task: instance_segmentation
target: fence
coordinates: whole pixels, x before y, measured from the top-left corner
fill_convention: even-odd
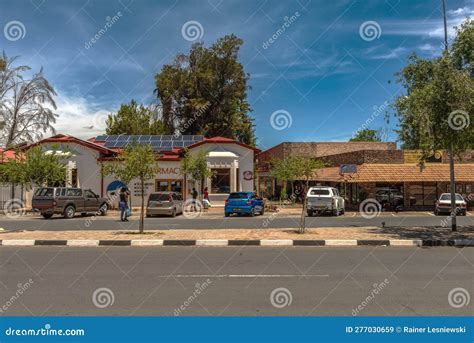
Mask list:
[[[0,185],[0,209],[1,211],[5,210],[5,207],[14,199],[18,202],[26,203],[25,202],[25,193],[26,193],[23,187],[16,185],[7,184],[5,185]]]

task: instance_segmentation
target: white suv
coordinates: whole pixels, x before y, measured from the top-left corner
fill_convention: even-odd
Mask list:
[[[329,212],[336,216],[338,216],[345,213],[345,203],[343,198],[339,195],[339,191],[335,188],[331,187],[318,186],[316,187],[312,187],[308,190],[306,200],[307,208],[307,212],[308,216],[312,216],[318,214]]]

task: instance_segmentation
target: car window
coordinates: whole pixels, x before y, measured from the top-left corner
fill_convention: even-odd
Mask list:
[[[57,188],[55,192],[55,196],[60,196],[61,194],[61,188]]]
[[[446,201],[451,199],[451,195],[449,194],[442,194],[440,198],[440,200]],[[456,194],[455,200],[460,201],[464,200],[462,196],[460,194]]]
[[[168,201],[169,197],[168,193],[152,193],[151,195],[150,193],[149,200],[152,201]]]
[[[310,191],[310,195],[330,195],[330,193],[328,189],[311,189]]]
[[[84,193],[85,191],[85,196],[88,198],[96,198],[95,192],[94,194],[93,192],[89,190],[85,190]]]
[[[54,188],[40,188],[36,190],[35,195],[36,196],[47,196],[52,197],[54,193]]]
[[[66,196],[66,192],[68,190],[66,188],[62,188],[61,191],[61,196]]]
[[[68,188],[66,192],[66,196],[82,196],[82,190],[80,189],[72,188]]]
[[[229,195],[229,199],[247,199],[249,197],[248,194],[249,193],[232,193]]]

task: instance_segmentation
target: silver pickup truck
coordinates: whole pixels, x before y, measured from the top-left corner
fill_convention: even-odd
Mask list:
[[[318,186],[316,187],[312,187],[308,190],[306,198],[307,213],[310,217],[316,214],[331,213],[336,216],[338,216],[345,213],[345,203],[343,198],[339,195],[339,191],[335,188],[322,186]]]
[[[60,214],[67,218],[73,218],[77,212],[84,215],[88,213],[96,213],[102,215],[106,215],[109,207],[108,199],[100,197],[90,190],[86,189],[65,187],[41,187],[36,190],[33,196],[32,203],[33,210],[40,212],[43,217],[47,219],[52,217],[55,214]]]

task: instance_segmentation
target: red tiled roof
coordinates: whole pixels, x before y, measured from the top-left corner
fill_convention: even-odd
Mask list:
[[[115,152],[110,149],[89,140],[84,140],[68,135],[61,134],[57,134],[57,135],[47,138],[41,140],[35,143],[33,143],[25,147],[26,150],[37,145],[45,143],[74,143],[96,150],[102,153],[108,154],[112,154]]]
[[[261,150],[257,148],[235,140],[229,138],[217,136],[218,137],[206,138],[205,138],[201,141],[200,141],[188,146],[187,148],[191,148],[199,146],[206,143],[227,144],[236,144],[253,150],[257,153],[261,152]]]
[[[343,178],[339,171],[339,167],[332,167],[320,169],[315,173],[314,180],[320,181],[341,182],[345,179],[348,183],[363,182],[385,182],[389,183],[402,182],[449,182],[450,178],[449,169],[449,164],[435,163],[431,164],[427,163],[422,171],[418,164],[363,164],[358,167],[357,173],[347,174]],[[474,181],[474,164],[455,164],[455,173],[456,181],[465,182]]]

